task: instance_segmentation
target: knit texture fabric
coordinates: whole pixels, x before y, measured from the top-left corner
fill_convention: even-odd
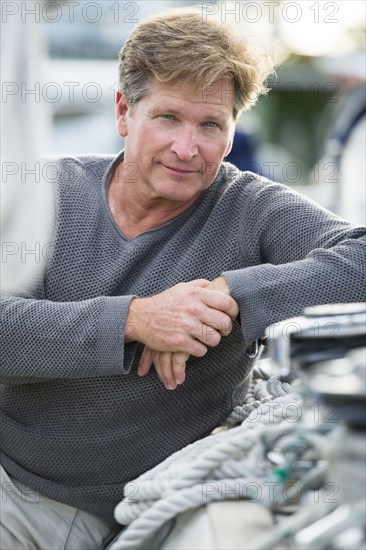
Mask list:
[[[248,172],[239,172],[230,164],[223,164],[215,181],[188,210],[173,220],[132,239],[127,239],[115,224],[107,204],[106,189],[121,155],[116,158],[91,156],[59,159],[57,172],[59,185],[58,218],[47,271],[41,288],[20,296],[4,296],[2,300],[1,439],[3,467],[14,477],[48,497],[87,510],[113,523],[113,509],[121,499],[124,485],[184,446],[206,435],[244,401],[250,379],[251,362],[244,351],[270,324],[302,313],[304,307],[323,303],[365,301],[366,230],[349,224],[289,189]],[[154,295],[178,283],[199,278],[213,279],[223,273],[240,309],[240,322],[235,322],[233,332],[202,358],[189,358],[186,381],[174,391],[166,390],[152,368],[146,377],[139,378],[136,372],[143,345],[134,343],[124,345],[124,333],[128,307],[132,297]]]

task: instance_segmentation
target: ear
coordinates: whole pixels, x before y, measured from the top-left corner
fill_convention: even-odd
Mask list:
[[[115,96],[116,110],[117,129],[122,138],[127,136],[127,124],[126,117],[128,109],[128,102],[123,93],[119,91],[117,91]]]

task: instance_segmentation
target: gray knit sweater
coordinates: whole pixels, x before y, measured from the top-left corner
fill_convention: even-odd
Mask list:
[[[60,159],[58,217],[53,249],[42,289],[32,296],[2,298],[1,436],[2,464],[11,475],[49,497],[95,513],[112,523],[114,506],[121,500],[124,483],[136,477],[182,447],[207,434],[246,396],[251,364],[244,351],[271,323],[301,314],[305,306],[323,303],[365,300],[366,230],[354,227],[287,188],[249,173],[237,172],[231,165],[223,164],[215,181],[188,210],[173,220],[130,240],[125,237],[115,224],[107,205],[106,190],[114,166],[122,157],[88,157]],[[141,379],[136,372],[142,345],[133,343],[124,346],[124,326],[131,297],[157,294],[179,282],[200,278],[212,279],[223,273],[240,308],[240,323],[236,321],[233,332],[201,359],[193,358],[188,361],[186,382],[174,391],[166,391],[153,369]]]

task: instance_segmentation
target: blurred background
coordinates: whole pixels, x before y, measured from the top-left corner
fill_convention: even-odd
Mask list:
[[[359,223],[365,223],[365,179],[365,10],[366,3],[361,0],[316,1],[258,1],[207,2],[202,5],[203,19],[219,14],[221,19],[235,23],[251,34],[257,35],[278,61],[277,78],[270,81],[271,92],[240,119],[233,156],[229,159],[243,169],[248,169],[298,188],[327,207]],[[117,88],[117,55],[130,31],[143,17],[172,6],[202,4],[192,1],[103,1],[96,2],[37,2],[39,14],[31,15],[31,2],[20,2],[20,12],[24,3],[29,12],[19,13],[26,20],[38,18],[36,32],[44,34],[44,50],[40,78],[40,93],[49,113],[50,121],[45,149],[48,154],[113,153],[119,151],[123,144],[115,129],[113,95]],[[350,194],[358,197],[352,206],[348,205]],[[345,193],[340,181],[341,177],[347,180]],[[343,160],[347,168],[342,171]],[[345,158],[346,151],[352,158]]]
[[[130,31],[145,16],[173,6],[201,5],[203,19],[219,15],[222,20],[234,23],[259,39],[277,60],[277,76],[269,81],[271,91],[239,120],[233,151],[228,159],[242,169],[247,169],[291,186],[344,217],[359,224],[365,224],[365,151],[366,147],[365,86],[365,38],[366,4],[363,0],[311,1],[306,0],[228,1],[207,2],[158,0],[126,1],[67,1],[1,1],[2,123],[2,159],[6,161],[5,179],[9,180],[10,161],[40,155],[75,155],[89,153],[117,153],[124,145],[116,130],[114,114],[114,94],[118,87],[118,53]],[[24,177],[19,170],[15,177]],[[7,207],[7,217],[13,211]]]

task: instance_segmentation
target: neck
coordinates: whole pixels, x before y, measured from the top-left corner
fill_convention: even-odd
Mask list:
[[[108,203],[113,217],[118,226],[121,230],[128,238],[132,238],[166,223],[178,216],[190,207],[198,197],[194,197],[190,202],[183,203],[159,197],[153,198],[149,197],[141,191],[137,182],[130,178],[125,174],[121,163],[116,169],[113,175],[107,193]]]

